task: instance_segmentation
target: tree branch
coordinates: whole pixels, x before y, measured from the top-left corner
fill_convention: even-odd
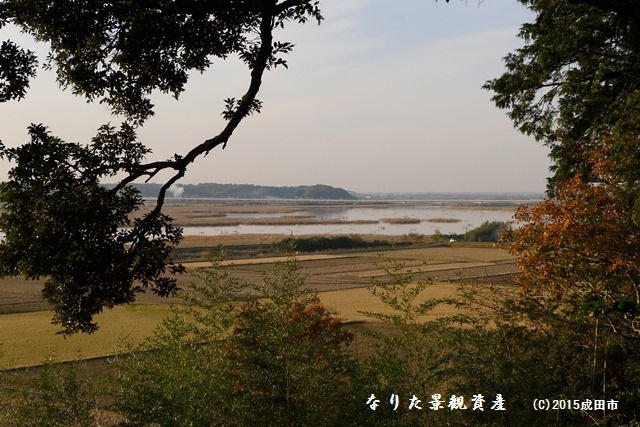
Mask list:
[[[155,207],[147,216],[144,221],[149,220],[160,213],[163,205],[168,188],[184,176],[188,166],[203,154],[207,154],[219,145],[224,147],[244,117],[248,115],[259,91],[262,81],[262,77],[265,71],[269,66],[270,60],[273,50],[272,22],[277,12],[272,3],[268,1],[261,13],[260,30],[259,36],[260,44],[255,60],[251,65],[251,78],[249,87],[225,127],[218,135],[206,140],[187,153],[184,157],[175,154],[174,160],[155,162],[138,166],[135,171],[121,181],[112,191],[114,193],[143,176],[149,176],[148,180],[161,171],[167,169],[173,169],[177,171],[162,187],[158,196]],[[286,3],[299,4],[298,0]]]

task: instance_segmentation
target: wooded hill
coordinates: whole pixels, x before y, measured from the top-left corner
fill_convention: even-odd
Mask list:
[[[337,188],[326,185],[321,185],[286,187],[265,186],[245,184],[229,184],[201,183],[199,184],[187,184],[174,186],[167,193],[167,197],[198,198],[226,198],[259,199],[271,198],[278,199],[331,199],[352,200],[357,198],[342,188]],[[134,184],[144,197],[156,197],[161,187],[161,184]]]

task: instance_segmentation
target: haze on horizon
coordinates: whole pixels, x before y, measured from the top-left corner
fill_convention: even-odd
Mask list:
[[[322,24],[288,25],[281,38],[297,45],[287,58],[289,67],[268,71],[258,98],[264,103],[263,113],[248,117],[240,126],[224,151],[217,149],[191,166],[181,183],[213,182],[283,186],[325,184],[361,193],[381,192],[544,192],[550,164],[547,147],[517,132],[503,111],[497,110],[490,100],[491,94],[480,88],[486,80],[499,76],[503,70],[502,57],[522,44],[516,37],[519,26],[533,17],[520,3],[493,0],[465,1],[406,0],[401,3],[376,0],[323,0],[321,4],[325,20]],[[216,64],[203,75],[195,74],[179,100],[160,94],[155,95],[156,113],[139,132],[140,140],[154,151],[148,160],[158,160],[185,153],[190,147],[218,133],[224,123],[221,117],[225,98],[242,96],[248,83],[248,72],[237,59]],[[88,142],[101,124],[119,121],[98,103],[90,104],[57,87],[54,73],[40,70],[25,100],[0,104],[0,140],[9,147],[26,142],[29,123],[44,123],[53,134],[67,141]],[[37,51],[42,61],[46,50],[15,30],[4,27],[1,34]],[[9,163],[1,162],[0,180],[6,180]]]

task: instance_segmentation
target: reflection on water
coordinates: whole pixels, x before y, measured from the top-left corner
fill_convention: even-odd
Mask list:
[[[485,221],[507,221],[511,219],[515,210],[502,210],[471,208],[445,208],[434,206],[411,207],[320,209],[312,209],[296,212],[295,216],[314,216],[321,219],[336,219],[345,221],[374,220],[379,222],[372,224],[330,224],[272,225],[245,225],[209,227],[184,227],[184,235],[265,234],[301,235],[310,234],[363,234],[400,235],[413,233],[430,235],[438,231],[443,234],[462,234],[480,225]],[[419,219],[421,223],[403,224],[392,224],[381,221],[386,218],[406,218]],[[250,214],[241,214],[245,218],[256,218],[270,216],[263,214],[254,213]],[[428,220],[444,219],[459,220],[455,222],[433,222]],[[231,213],[227,217],[237,217],[241,215]]]

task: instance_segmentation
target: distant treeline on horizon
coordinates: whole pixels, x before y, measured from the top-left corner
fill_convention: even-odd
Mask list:
[[[318,199],[351,200],[358,198],[344,189],[325,185],[320,185],[285,187],[266,186],[247,184],[231,184],[201,183],[199,184],[179,184],[171,186],[167,193],[167,197],[182,198],[227,198],[250,199]],[[140,191],[143,197],[156,197],[161,189],[161,184],[150,183],[142,184],[136,183],[132,185]]]

